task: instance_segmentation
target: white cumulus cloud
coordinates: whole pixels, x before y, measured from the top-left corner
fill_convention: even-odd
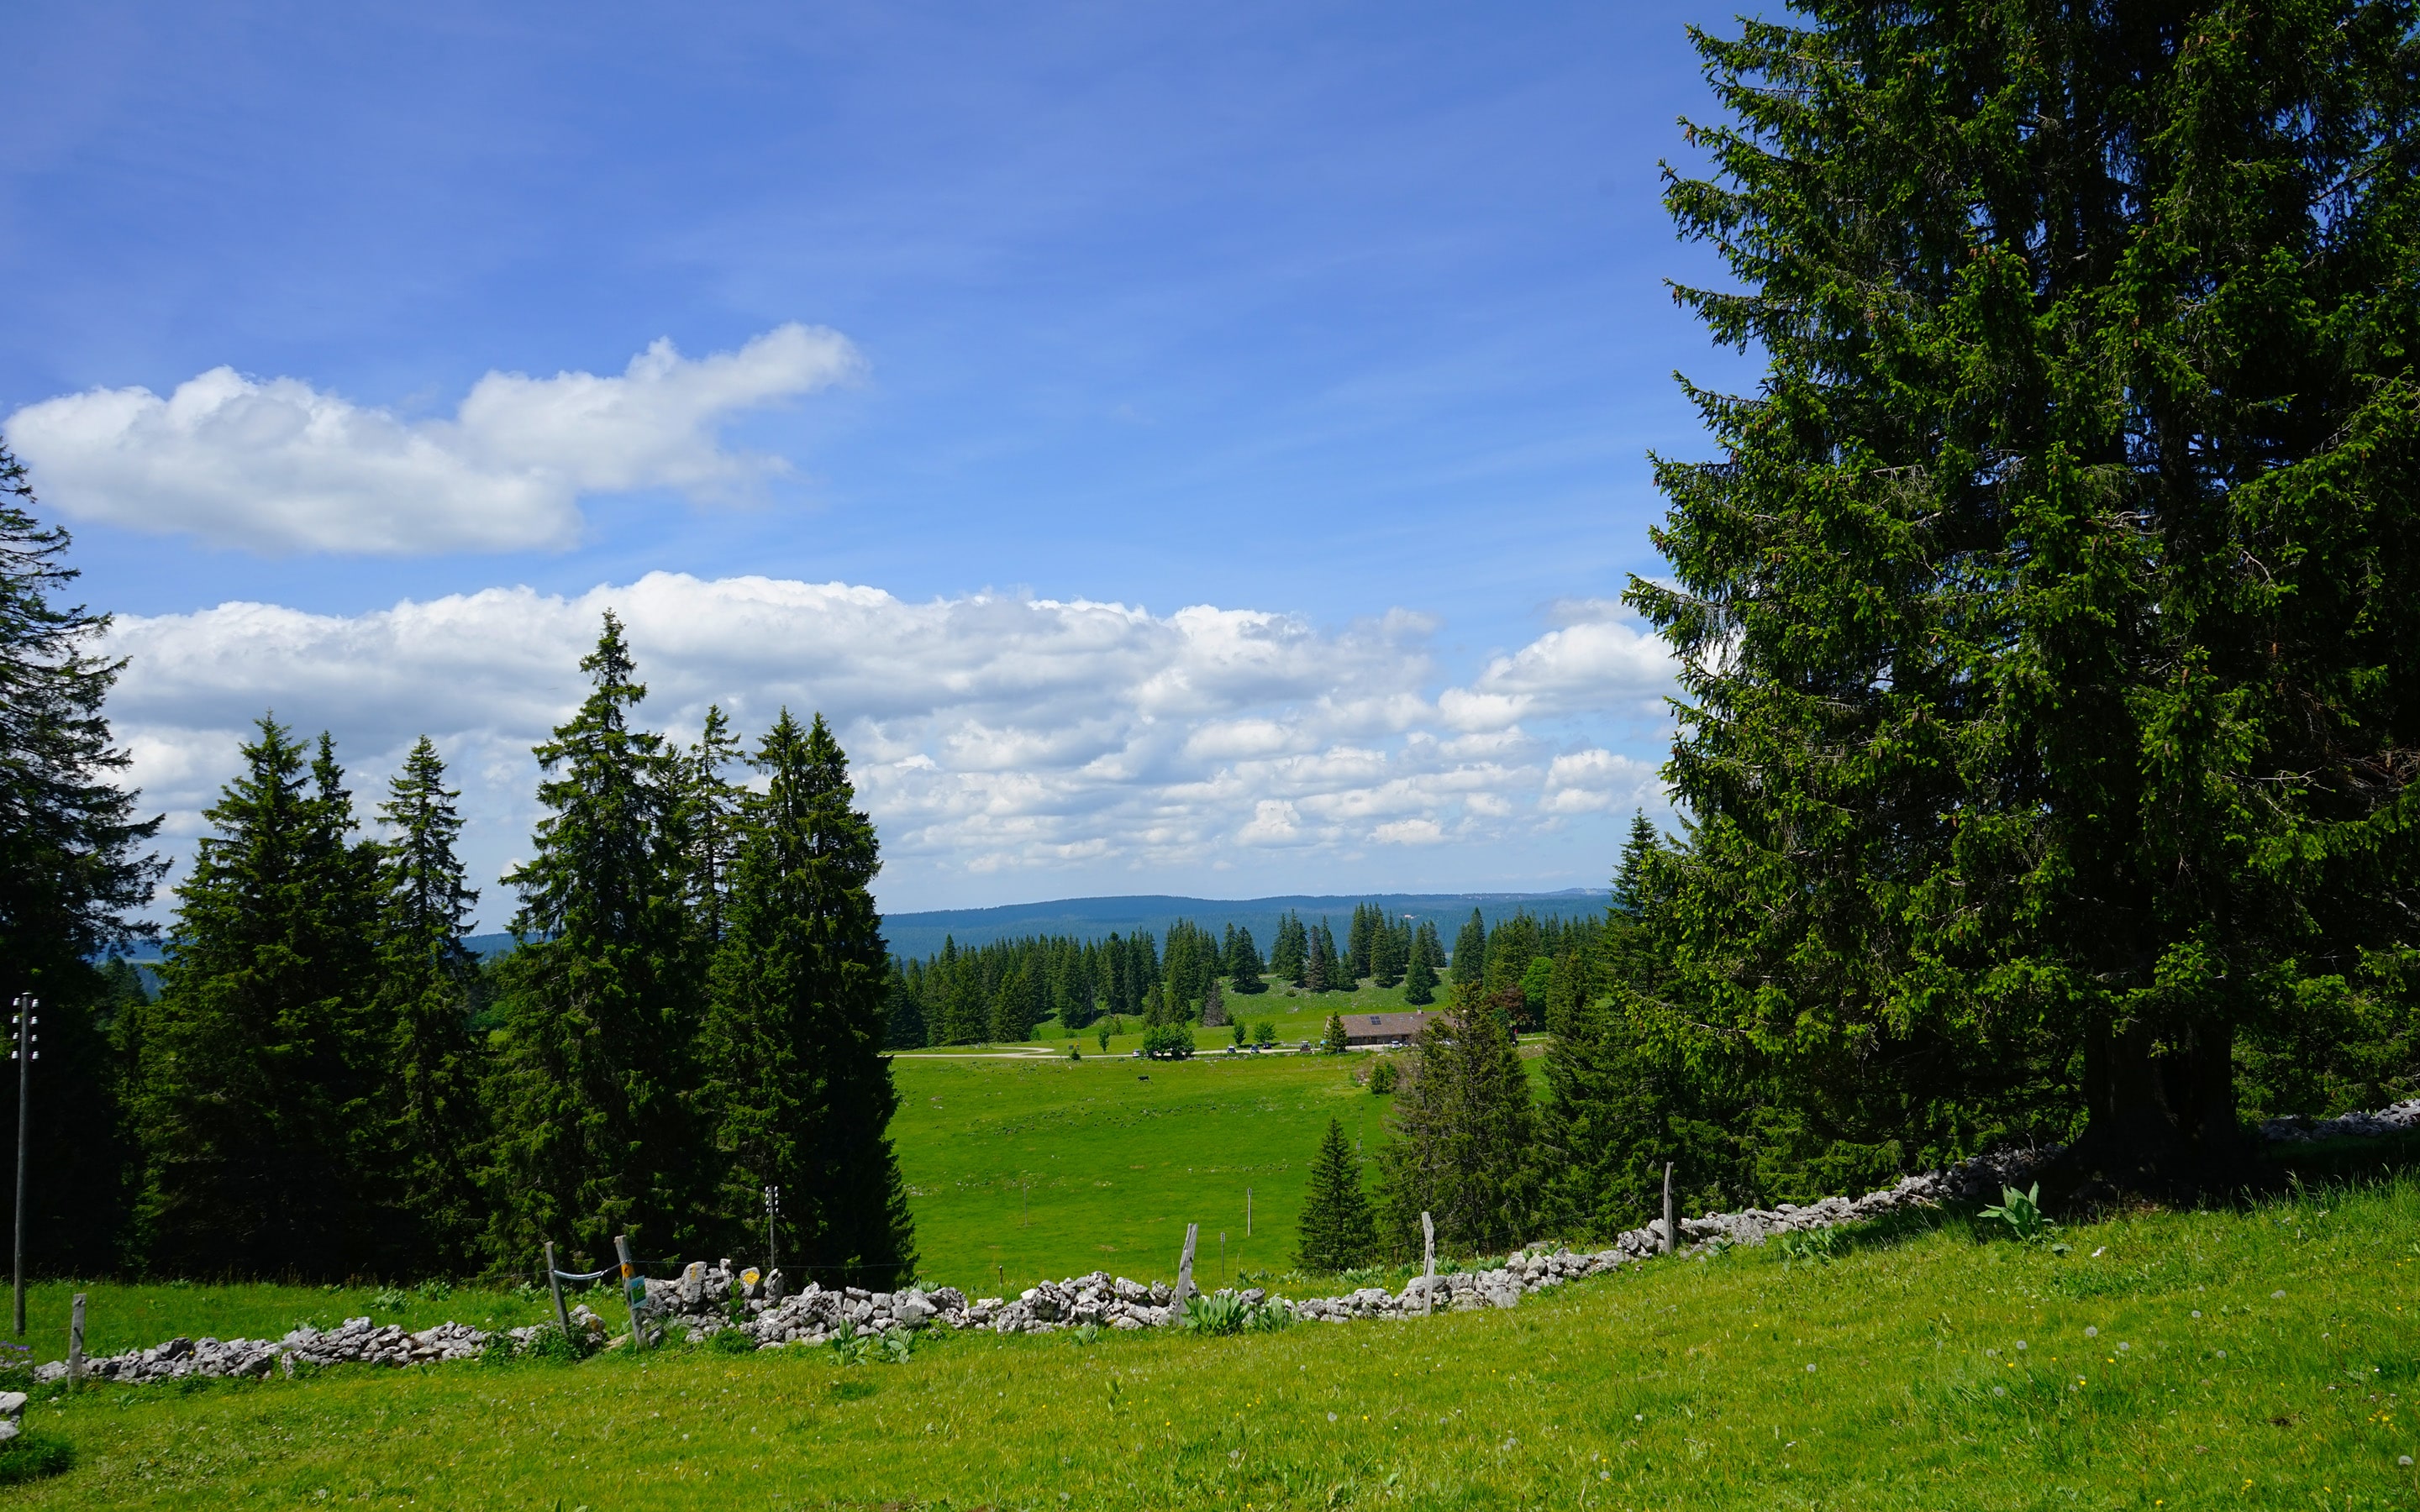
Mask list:
[[[474,384],[451,419],[408,420],[385,409],[363,406],[293,378],[254,378],[223,365],[183,382],[164,398],[145,388],[96,389],[28,405],[5,423],[13,448],[38,471],[47,502],[71,517],[271,551],[308,550],[391,555],[565,547],[578,538],[582,496],[663,487],[711,499],[787,471],[781,459],[726,452],[718,434],[727,417],[846,380],[862,366],[855,347],[838,332],[790,323],[755,338],[736,351],[685,359],[668,339],[657,341],[615,377],[566,371],[547,378],[491,371]]]
[[[1569,666],[1568,627],[1488,666],[1474,687],[1438,687],[1427,620],[1405,616],[1330,630],[1284,613],[1195,605],[1165,615],[1114,603],[973,595],[913,603],[862,585],[659,574],[572,596],[500,587],[344,617],[242,602],[181,615],[120,618],[106,649],[132,659],[111,709],[147,803],[169,810],[171,834],[189,837],[234,765],[248,722],[266,710],[307,734],[332,730],[366,807],[413,738],[432,734],[465,791],[466,843],[477,871],[491,879],[528,845],[536,774],[528,751],[586,692],[577,666],[609,608],[620,614],[650,693],[641,717],[680,737],[692,736],[711,702],[752,736],[782,708],[827,715],[851,754],[861,800],[881,826],[892,907],[1093,885],[1126,890],[1202,890],[1202,872],[1248,872],[1291,891],[1313,875],[1405,886],[1413,852],[1452,887],[1506,875],[1538,881],[1541,843],[1653,796],[1652,759],[1548,746],[1507,717],[1486,727],[1478,687],[1518,687],[1524,713],[1559,711],[1585,727],[1586,676],[1541,694],[1547,678],[1518,669]],[[1595,685],[1617,722],[1630,721],[1647,660],[1635,656]],[[1579,843],[1592,880],[1620,841],[1609,829]],[[492,884],[482,915],[491,928],[509,917],[510,900]]]
[[[1440,702],[1445,720],[1454,729],[1470,733],[1498,730],[1526,718],[1609,710],[1618,705],[1641,714],[1654,707],[1672,687],[1674,665],[1664,643],[1645,629],[1608,616],[1554,629],[1512,655],[1494,658],[1470,687],[1447,690]]]

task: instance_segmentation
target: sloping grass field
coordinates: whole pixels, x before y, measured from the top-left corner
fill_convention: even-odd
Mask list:
[[[2411,1309],[2420,1188],[2407,1180],[2230,1214],[2144,1214],[2072,1231],[2073,1254],[1982,1238],[1965,1222],[1868,1242],[1833,1264],[1786,1264],[1776,1249],[1656,1262],[1498,1311],[1239,1336],[957,1337],[924,1347],[907,1364],[842,1367],[824,1350],[724,1357],[699,1350],[581,1364],[334,1371],[315,1380],[101,1392],[32,1409],[28,1424],[75,1444],[75,1471],[6,1494],[27,1506],[400,1504],[555,1507],[1315,1507],[2402,1508],[2418,1495],[2411,1411],[2420,1338]]]
[[[892,1129],[917,1220],[923,1274],[977,1295],[1103,1269],[1145,1280],[1173,1277],[1187,1221],[1202,1226],[1197,1274],[1216,1286],[1224,1232],[1227,1273],[1288,1268],[1310,1163],[1331,1115],[1373,1150],[1384,1137],[1386,1103],[1349,1079],[1370,1057],[1290,1055],[1228,1058],[1215,1054],[1190,1061],[1137,1061],[1123,1056],[1024,1059],[906,1056],[893,1062],[903,1104]]]
[[[2404,1508],[2420,1500],[2410,1402],[2420,1369],[2420,1180],[2401,1176],[2322,1187],[2240,1211],[2131,1214],[2063,1232],[2070,1253],[2013,1242],[1964,1214],[1852,1237],[1835,1260],[1790,1260],[1775,1246],[1652,1262],[1493,1311],[1233,1336],[924,1336],[906,1364],[842,1365],[829,1351],[611,1353],[582,1364],[334,1369],[312,1378],[45,1394],[27,1410],[29,1430],[74,1448],[69,1474],[0,1491],[24,1506],[370,1504],[613,1509],[649,1507],[1180,1507]],[[1233,1268],[1282,1266],[1311,1145],[1331,1111],[1378,1135],[1381,1105],[1325,1057],[1157,1063],[904,1057],[898,1138],[933,1278],[1020,1283],[1094,1268],[1167,1276],[1187,1219],[1204,1225],[1204,1281],[1217,1281],[1214,1232],[1228,1225]],[[400,1322],[535,1320],[544,1304],[502,1292],[390,1297],[317,1288],[94,1287],[97,1351],[184,1333],[269,1335],[360,1311]],[[55,1358],[66,1288],[37,1290],[33,1336]],[[1243,1185],[1255,1188],[1255,1240],[1237,1247]]]

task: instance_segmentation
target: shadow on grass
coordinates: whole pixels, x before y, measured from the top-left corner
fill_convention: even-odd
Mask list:
[[[22,1484],[60,1474],[71,1468],[74,1459],[71,1446],[65,1441],[34,1429],[26,1429],[0,1447],[0,1486]]]
[[[2265,1197],[2284,1195],[2296,1187],[2328,1187],[2366,1184],[2420,1171],[2420,1130],[2391,1134],[2280,1143],[2266,1146],[2252,1161],[2252,1194]]]

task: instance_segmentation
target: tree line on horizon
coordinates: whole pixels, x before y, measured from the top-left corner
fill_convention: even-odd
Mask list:
[[[1591,918],[1536,917],[1520,909],[1491,931],[1478,909],[1461,928],[1450,959],[1434,924],[1388,918],[1378,903],[1357,903],[1341,949],[1328,920],[1306,921],[1291,910],[1281,918],[1266,960],[1249,928],[1228,923],[1218,933],[1179,918],[1162,941],[1150,930],[1095,937],[1028,935],[960,949],[952,938],[933,956],[893,963],[887,995],[890,1049],[1028,1041],[1047,1025],[1072,1035],[1107,1017],[1149,1026],[1230,1023],[1223,995],[1255,996],[1278,982],[1312,995],[1354,991],[1363,980],[1384,990],[1403,986],[1408,1006],[1435,1004],[1440,982],[1481,981],[1519,1027],[1540,1028],[1554,1006],[1586,991],[1604,922]]]

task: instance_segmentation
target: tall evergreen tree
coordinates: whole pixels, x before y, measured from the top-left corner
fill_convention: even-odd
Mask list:
[[[1235,937],[1227,951],[1232,989],[1239,995],[1250,995],[1265,992],[1268,986],[1263,978],[1264,966],[1249,930],[1238,927],[1235,932]]]
[[[374,1022],[384,1037],[378,1111],[385,1117],[385,1138],[379,1164],[385,1231],[397,1236],[389,1268],[469,1272],[486,1229],[487,1209],[477,1178],[488,1158],[486,1111],[481,1097],[484,1062],[470,1029],[469,1003],[478,965],[462,940],[478,893],[469,887],[456,847],[461,823],[442,759],[428,737],[420,737],[393,780],[380,813],[391,835],[380,855]]]
[[[1309,954],[1307,933],[1298,916],[1290,910],[1280,921],[1269,959],[1269,974],[1297,987],[1303,986],[1303,973]]]
[[[744,791],[723,775],[739,758],[741,744],[718,704],[708,704],[699,740],[679,757],[675,770],[681,806],[680,827],[693,917],[706,950],[718,947],[723,935],[730,868],[742,837]]]
[[[597,648],[580,663],[593,687],[578,712],[535,751],[543,774],[533,856],[505,879],[521,896],[514,929],[521,946],[508,958],[502,983],[506,1024],[495,1081],[499,1160],[495,1177],[507,1201],[496,1218],[496,1247],[518,1256],[551,1239],[585,1257],[610,1255],[613,1236],[627,1232],[642,1251],[677,1252],[706,1225],[710,1196],[690,1166],[697,1148],[690,1116],[695,1016],[694,940],[685,904],[686,869],[670,843],[678,786],[660,736],[633,727],[632,711],[645,696],[617,618],[608,611]]]
[[[116,785],[129,760],[113,743],[103,705],[123,663],[94,654],[110,618],[55,601],[79,575],[65,563],[70,535],[39,522],[24,469],[0,442],[0,1001],[26,994],[39,999],[41,1061],[33,1065],[28,1160],[27,1260],[39,1273],[98,1273],[120,1263],[133,1194],[126,1176],[134,1165],[125,1125],[123,1069],[140,1006],[85,964],[104,949],[149,931],[130,917],[149,903],[163,864],[147,851],[161,820],[135,818],[139,793]],[[0,1124],[17,1127],[17,1078],[0,1076]]]
[[[1336,940],[1326,919],[1323,918],[1312,933],[1313,941],[1324,968],[1324,985],[1320,990],[1352,992],[1356,985],[1352,964],[1338,948]]]
[[[1487,930],[1480,910],[1474,907],[1469,919],[1461,928],[1450,960],[1450,981],[1457,986],[1467,984],[1484,984],[1487,964]]]
[[[323,951],[343,927],[355,927],[346,817],[331,811],[343,791],[332,759],[323,759],[318,793],[309,788],[303,750],[275,720],[264,717],[241,753],[245,768],[205,814],[214,832],[200,839],[169,937],[161,998],[142,1014],[133,1110],[145,1165],[138,1223],[141,1247],[150,1267],[174,1273],[345,1275],[361,1257],[354,1247],[367,1227],[362,1209],[359,1080],[369,1057],[350,1038],[361,1025]]]
[[[924,1048],[928,1042],[928,1032],[920,982],[894,959],[892,963],[885,993],[885,1019],[884,1048],[893,1050]]]
[[[1404,979],[1405,1002],[1412,1007],[1424,1007],[1434,1002],[1438,977],[1432,954],[1440,954],[1434,925],[1423,920],[1417,931]]]
[[[827,1283],[887,1289],[914,1273],[916,1254],[906,1194],[887,1130],[898,1101],[882,1039],[888,957],[869,887],[880,864],[874,825],[854,805],[845,755],[819,716],[802,731],[784,710],[753,758],[768,785],[750,808],[748,832],[736,869],[728,934],[713,966],[711,1003],[701,1035],[704,1094],[721,1180],[717,1234],[724,1245],[743,1253],[752,1248],[762,1186],[782,1187],[784,1270]]]
[[[1511,1033],[1475,986],[1462,985],[1450,1011],[1428,1021],[1415,1044],[1390,1116],[1396,1137],[1379,1153],[1388,1226],[1403,1245],[1417,1243],[1421,1211],[1432,1212],[1441,1241],[1466,1251],[1501,1247],[1527,1239],[1542,1211],[1532,1157],[1536,1122],[1528,1084]]]
[[[1648,870],[1661,839],[1641,810],[1635,812],[1611,888],[1611,911],[1616,917],[1635,922],[1644,915],[1648,901]]]
[[[1484,981],[1491,998],[1519,992],[1530,966],[1539,955],[1540,930],[1536,919],[1523,908],[1499,923],[1487,936]]]
[[[1735,38],[1696,37],[1730,124],[1688,129],[1714,177],[1674,180],[1667,201],[1683,231],[1717,248],[1733,286],[1683,292],[1718,340],[1766,355],[1753,397],[1696,393],[1723,454],[1710,464],[1659,462],[1671,582],[1634,581],[1628,598],[1673,643],[1686,697],[1668,779],[1698,826],[1679,882],[1680,942],[1704,1024],[1766,1057],[1788,1107],[1835,1143],[1896,1144],[1905,1164],[1930,1164],[2023,1131],[2062,1136],[2081,1121],[2072,1175],[2152,1183],[2217,1178],[2239,1149],[2238,1050],[2398,991],[2376,970],[2412,949],[2419,859],[2404,835],[2420,711],[2420,466],[2413,213],[2420,208],[2420,50],[2403,0],[2031,8],[1823,3],[1799,24],[1750,21]]]
[[[1348,929],[1345,954],[1351,977],[1357,979],[1374,975],[1373,956],[1376,933],[1384,926],[1383,917],[1375,904],[1357,903]]]
[[[1295,1264],[1305,1272],[1333,1273],[1366,1265],[1376,1257],[1377,1236],[1371,1205],[1362,1186],[1360,1165],[1337,1119],[1332,1117],[1311,1166],[1297,1231]]]
[[[1368,974],[1376,987],[1392,988],[1402,981],[1411,945],[1410,924],[1398,925],[1381,920],[1373,931],[1370,945],[1370,968]]]

